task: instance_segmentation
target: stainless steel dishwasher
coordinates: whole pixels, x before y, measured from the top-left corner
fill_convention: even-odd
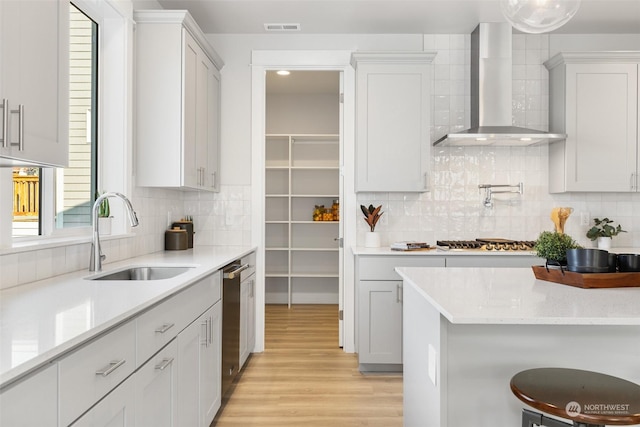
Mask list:
[[[222,397],[226,394],[230,386],[239,370],[240,327],[240,289],[241,279],[240,272],[248,268],[248,264],[243,264],[238,260],[223,267],[223,290],[222,297],[223,301],[222,332]]]

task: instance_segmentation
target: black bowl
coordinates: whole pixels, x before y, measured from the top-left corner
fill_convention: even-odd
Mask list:
[[[618,267],[620,272],[640,272],[640,255],[636,254],[618,254],[617,259],[618,257]]]
[[[567,257],[567,269],[570,271],[584,273],[604,273],[609,272],[609,254],[607,250],[593,249],[582,249],[570,249],[566,251]]]

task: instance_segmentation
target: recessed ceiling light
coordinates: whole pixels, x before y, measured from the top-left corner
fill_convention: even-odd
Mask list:
[[[286,70],[281,70],[277,71],[277,74],[282,76],[286,76],[290,75],[290,72]]]

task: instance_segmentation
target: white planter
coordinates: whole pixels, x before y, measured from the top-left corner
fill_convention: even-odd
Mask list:
[[[606,250],[610,250],[611,246],[612,238],[610,237],[598,237],[597,241],[598,249]]]
[[[112,218],[114,217],[99,217],[98,220],[98,230],[100,235],[110,235],[111,233],[111,226]]]
[[[376,248],[380,247],[380,236],[377,232],[373,232],[369,231],[370,232],[366,232],[365,239],[365,247],[370,248]]]

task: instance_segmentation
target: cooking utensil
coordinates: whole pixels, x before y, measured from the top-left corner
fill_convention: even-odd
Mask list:
[[[618,257],[618,265],[619,271],[624,272],[640,272],[640,255],[636,254],[618,254],[617,259]]]
[[[582,273],[605,273],[609,271],[609,255],[608,251],[596,249],[588,249],[582,248],[580,249],[569,249],[566,251],[567,259],[567,269],[570,271]]]

